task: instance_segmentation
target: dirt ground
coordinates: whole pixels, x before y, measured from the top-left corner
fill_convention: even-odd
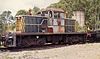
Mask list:
[[[100,43],[88,43],[90,44],[86,43],[88,44],[73,45],[67,46],[63,46],[52,48],[48,47],[41,49],[42,48],[28,50],[20,51],[11,51],[13,52],[9,51],[11,52],[8,51],[4,52],[0,52],[0,59],[100,59]]]

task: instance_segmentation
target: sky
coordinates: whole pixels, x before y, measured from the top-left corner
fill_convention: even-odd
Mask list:
[[[13,16],[15,15],[18,10],[23,9],[28,10],[29,8],[33,8],[35,6],[41,8],[39,9],[44,8],[45,8],[50,5],[50,4],[59,2],[59,0],[0,0],[0,13],[4,12],[2,11],[6,11],[10,10],[11,11]]]

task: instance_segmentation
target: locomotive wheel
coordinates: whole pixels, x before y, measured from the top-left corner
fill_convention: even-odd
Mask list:
[[[74,38],[73,36],[74,42],[74,44],[76,44],[80,43],[81,38],[77,36],[75,36]]]
[[[59,42],[54,42],[51,44],[59,44]]]
[[[22,40],[19,39],[19,37],[16,41],[16,47],[22,47]]]
[[[44,38],[41,38],[37,40],[37,45],[41,45],[39,46],[45,45],[46,41]]]
[[[26,40],[22,40],[21,45],[21,47],[29,47],[30,46],[27,40],[26,38]]]
[[[68,37],[68,44],[71,45],[73,44],[72,39],[72,37]]]
[[[65,44],[69,43],[68,42],[68,39],[70,38],[66,37],[63,42]]]
[[[52,44],[59,44],[59,41],[55,40],[54,41],[53,39]]]
[[[82,44],[86,43],[85,39],[81,37],[77,38],[79,39],[79,43]]]

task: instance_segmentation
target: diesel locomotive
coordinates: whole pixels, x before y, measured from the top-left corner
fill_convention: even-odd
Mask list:
[[[49,43],[54,44],[60,44],[62,43],[67,44],[80,43],[84,43],[88,41],[94,41],[96,34],[92,32],[93,33],[89,32],[88,34],[89,34],[88,36],[86,32],[76,32],[75,28],[76,24],[75,26],[76,21],[74,19],[68,18],[65,17],[66,13],[63,10],[59,9],[55,9],[50,8],[43,10],[39,11],[36,15],[22,15],[16,16],[16,31],[14,32],[8,32],[2,35],[2,40],[4,48],[5,47],[26,47],[34,45],[45,45]]]

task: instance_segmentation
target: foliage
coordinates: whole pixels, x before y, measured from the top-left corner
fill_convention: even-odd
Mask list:
[[[33,14],[36,14],[40,9],[39,8],[35,6],[33,9]]]
[[[81,27],[80,27],[78,22],[76,20],[75,26],[75,30],[76,32],[81,30]]]
[[[23,10],[19,10],[18,12],[17,10],[16,16],[19,15],[28,15],[28,12],[30,11]],[[38,7],[34,7],[32,10],[32,13],[35,14],[40,10]],[[31,10],[30,8],[29,10]]]
[[[27,15],[27,11],[25,10],[20,10],[15,14],[18,15]]]
[[[14,18],[11,14],[11,11],[4,11],[0,16],[0,26],[1,30],[0,28],[1,31],[0,32],[4,32],[9,28],[8,25],[8,24],[13,24]],[[11,25],[11,26],[12,26],[13,25]]]
[[[100,12],[100,0],[60,0],[60,2],[53,4],[52,4],[48,7],[60,8],[64,9],[63,10],[68,12],[68,17],[71,17],[73,15],[73,11],[77,10],[78,11],[84,11],[85,13],[85,21],[86,19],[85,23],[86,27],[88,27],[93,30],[95,29],[95,27],[96,21],[98,16],[99,18]]]

